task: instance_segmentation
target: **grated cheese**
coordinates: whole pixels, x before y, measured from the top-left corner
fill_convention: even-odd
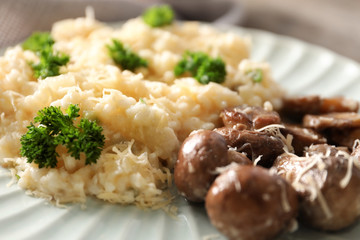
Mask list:
[[[317,197],[316,198],[318,201],[322,210],[324,213],[326,218],[328,219],[332,217],[333,215],[321,191],[317,185],[316,182],[313,177],[309,176],[307,176],[307,177],[309,184],[315,188]]]
[[[261,159],[263,155],[259,155],[253,162],[253,165],[256,166],[257,165],[260,160],[261,162]]]
[[[259,129],[255,129],[255,131],[262,132],[266,132],[281,139],[284,144],[284,151],[287,153],[293,153],[294,151],[294,149],[292,145],[293,136],[290,134],[289,133],[285,139],[285,136],[281,133],[280,129],[282,128],[285,128],[285,126],[280,124],[271,124]]]

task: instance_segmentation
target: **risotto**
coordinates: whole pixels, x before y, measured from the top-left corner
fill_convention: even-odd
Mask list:
[[[70,62],[60,69],[60,75],[37,80],[29,63],[39,61],[38,56],[30,51],[22,49],[20,45],[8,48],[0,61],[0,166],[9,169],[19,186],[35,196],[47,198],[57,203],[76,202],[85,202],[88,195],[114,203],[133,204],[143,207],[163,207],[172,199],[168,191],[172,181],[172,171],[180,144],[191,131],[198,129],[212,129],[219,124],[219,113],[221,109],[242,104],[262,106],[268,100],[276,109],[279,105],[283,92],[273,80],[268,64],[249,60],[251,45],[249,38],[239,36],[231,32],[221,32],[208,25],[192,22],[177,22],[163,28],[152,28],[146,25],[141,18],[130,19],[118,28],[114,28],[101,23],[90,17],[60,21],[54,24],[50,34],[55,41],[54,49],[70,56]],[[75,160],[66,150],[59,154],[57,168],[40,168],[34,163],[28,163],[26,158],[20,155],[20,139],[40,109],[49,106],[59,106],[65,110],[71,104],[77,104],[80,108],[80,115],[97,121],[102,126],[105,137],[105,146],[96,164],[86,165],[84,160]],[[220,57],[225,61],[227,74],[224,83],[199,84],[193,77],[174,77],[174,67],[181,59],[185,51],[201,51],[212,57]],[[148,62],[148,68],[140,68],[134,72],[121,70],[108,55],[106,45],[111,43],[112,39],[120,40]],[[252,69],[261,69],[263,74],[262,82],[254,82],[248,74]]]

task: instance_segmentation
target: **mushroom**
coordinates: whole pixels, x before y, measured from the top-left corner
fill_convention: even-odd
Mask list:
[[[337,112],[357,112],[359,109],[359,104],[357,101],[343,97],[338,97],[324,98],[317,95],[309,95],[311,96],[288,97],[283,99],[283,105],[281,110],[281,114],[282,118],[292,120],[300,123],[304,115],[309,114],[313,114],[313,115],[330,113]]]
[[[223,136],[226,140],[227,144],[235,149],[240,152],[245,152],[250,159],[253,160],[260,158],[259,165],[266,167],[271,167],[276,157],[284,152],[284,144],[281,139],[268,133],[256,131],[244,130],[241,131],[233,128],[225,127],[214,129],[214,130]]]
[[[234,164],[218,176],[210,188],[206,197],[205,206],[209,217],[213,225],[221,232],[230,239],[255,240],[260,240],[271,239],[294,225],[298,207],[298,201],[297,194],[288,182],[275,174],[271,174],[269,170],[261,167]]]
[[[303,156],[305,148],[308,147],[313,144],[323,144],[327,142],[327,139],[319,133],[314,130],[310,128],[305,128],[300,126],[285,124],[285,127],[280,129],[280,132],[287,138],[288,134],[292,136],[292,139],[291,144],[294,149],[294,153],[299,156]]]
[[[185,139],[179,151],[174,171],[174,181],[181,195],[182,195],[187,199],[194,202],[203,202],[207,192],[217,175],[216,168],[224,166],[228,164],[228,151],[227,144],[223,136],[213,131],[207,130],[199,130],[194,132]]]
[[[228,127],[235,128],[241,130],[245,129],[249,130],[258,129],[271,124],[279,124],[281,121],[280,117],[278,113],[274,111],[268,111],[261,107],[255,106],[241,105],[243,106],[239,106],[225,109],[220,113],[220,117],[221,117],[225,126]]]
[[[301,197],[301,200],[299,216],[301,221],[305,224],[317,229],[331,231],[339,230],[349,226],[360,216],[360,170],[355,163],[359,162],[357,151],[351,155],[340,147],[331,146],[326,144],[311,145],[303,158],[292,154],[284,154],[278,157],[274,164],[279,175],[283,177],[291,183]]]

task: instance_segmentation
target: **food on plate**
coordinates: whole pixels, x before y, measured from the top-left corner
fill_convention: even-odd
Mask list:
[[[90,121],[86,118],[82,118],[77,125],[74,125],[74,120],[79,117],[79,107],[71,104],[64,115],[60,108],[52,106],[40,110],[34,119],[34,123],[30,123],[27,133],[22,136],[20,140],[21,144],[20,154],[27,158],[27,163],[37,163],[39,168],[46,167],[51,167],[53,168],[57,166],[57,158],[59,155],[60,146],[64,146],[61,150],[66,151],[77,160],[80,160],[80,155],[81,153],[85,154],[85,165],[98,162],[97,161],[104,145],[104,136],[102,133],[103,128],[94,121]],[[38,127],[33,124],[38,122]]]
[[[253,164],[251,160],[243,153],[239,152],[234,149],[230,148],[227,153],[228,160],[228,164],[232,163],[236,163],[242,165],[251,165]]]
[[[209,82],[213,82],[220,83],[224,82],[226,74],[225,64],[221,58],[210,58],[207,54],[200,52],[186,52],[184,55],[182,60],[176,65],[174,70],[175,76],[180,76],[186,73],[190,73],[194,78],[198,80],[199,83],[204,84],[208,84]]]
[[[180,148],[174,170],[174,181],[180,194],[190,201],[195,202],[203,202],[210,186],[218,174],[217,169],[228,165],[231,163],[236,163],[242,165],[251,165],[252,163],[250,159],[244,154],[235,150],[228,148],[225,138],[220,134],[215,131],[207,130],[198,130],[191,133],[185,140]]]
[[[360,128],[329,128],[331,129],[326,129],[323,133],[330,143],[341,146],[345,146],[351,149],[354,143],[357,139],[360,139]]]
[[[352,112],[335,112],[333,113],[329,113],[325,114],[317,115],[308,114],[304,116],[303,121],[303,125],[306,127],[321,130],[329,128],[335,128],[339,129],[350,128],[355,128],[360,127],[360,118],[359,114]]]
[[[50,47],[55,43],[53,38],[51,37],[50,33],[46,32],[35,32],[29,37],[21,44],[22,48],[26,50],[30,50],[34,52],[39,52],[45,48]]]
[[[35,32],[21,45],[24,50],[29,50],[34,52],[39,58],[38,64],[30,61],[31,66],[34,72],[34,76],[38,78],[44,78],[52,76],[56,76],[60,74],[60,67],[65,65],[69,62],[70,58],[69,56],[63,53],[59,52],[54,52],[53,47],[54,41],[49,33],[43,32],[45,33]]]
[[[194,132],[185,140],[180,148],[174,171],[174,180],[178,190],[181,195],[185,196],[189,201],[200,202],[204,201],[207,192],[210,186],[216,177],[216,168],[224,166],[228,164],[227,145],[225,138],[214,131],[208,130],[199,130]]]
[[[238,151],[243,152],[252,160],[259,159],[259,164],[267,167],[271,167],[275,158],[279,155],[284,152],[284,145],[283,141],[279,138],[268,133],[264,132],[245,130],[239,130],[227,127],[222,127],[214,130],[223,136],[226,140],[227,144]]]
[[[301,157],[291,154],[284,154],[278,157],[274,165],[276,167],[278,174],[282,176],[289,181],[299,194],[301,198],[300,204],[299,217],[301,222],[317,229],[331,231],[339,230],[349,226],[360,216],[360,171],[359,166],[355,167],[354,164],[359,164],[359,158],[352,155],[340,148],[325,144],[310,146],[303,157]]]
[[[220,116],[222,119],[224,126],[239,129],[246,129],[250,130],[259,129],[268,125],[273,124],[278,124],[281,122],[279,114],[275,111],[266,110],[259,106],[250,106],[244,105],[242,106],[238,106],[231,108],[227,108],[221,111]],[[243,127],[238,125],[241,124],[245,126]]]
[[[359,103],[352,99],[346,98],[342,96],[334,97],[323,97],[316,95],[311,95],[307,96],[285,97],[283,100],[283,107],[282,105],[281,113],[288,118],[297,121],[301,121],[305,114],[322,114],[334,112],[357,112],[359,109]]]
[[[213,174],[213,182],[207,193],[205,200],[206,210],[212,223],[226,236],[231,239],[270,239],[287,230],[294,230],[293,219],[297,218],[300,222],[316,229],[331,231],[341,230],[353,224],[360,217],[360,188],[358,183],[360,176],[360,153],[359,140],[353,140],[351,147],[344,145],[329,145],[328,135],[322,133],[323,128],[307,124],[306,119],[310,117],[322,118],[323,112],[316,115],[303,113],[303,124],[296,125],[285,121],[291,118],[284,116],[284,121],[269,103],[264,103],[264,108],[256,106],[241,105],[234,107],[226,108],[220,112],[222,126],[212,129],[226,140],[228,151],[235,152],[244,156],[252,163],[231,161],[228,156],[228,165],[217,167]],[[351,129],[360,131],[356,123],[359,114],[352,112],[330,112],[329,109],[338,110],[338,101],[326,101],[327,115],[340,116],[351,116]],[[328,122],[325,130],[343,129],[349,125]],[[212,169],[216,162],[223,162],[223,157],[218,158],[211,156]],[[281,192],[278,178],[286,187],[286,194]],[[283,208],[288,198],[292,199],[287,211]],[[189,157],[187,165],[191,165],[193,160]],[[273,196],[274,200],[266,197],[261,198],[265,195]],[[175,166],[175,170],[181,166],[178,161]],[[303,101],[304,97],[298,97],[297,100]],[[346,102],[346,98],[336,98]],[[338,121],[347,121],[345,117]],[[274,191],[271,195],[265,191]],[[286,113],[280,109],[281,114]],[[333,108],[329,105],[336,104]]]
[[[36,33],[22,44],[8,48],[0,60],[0,165],[9,169],[16,183],[34,196],[46,198],[58,204],[70,202],[85,202],[88,195],[113,203],[130,204],[151,208],[167,208],[173,197],[169,190],[174,172],[175,184],[189,201],[204,201],[212,222],[228,237],[235,238],[240,234],[248,239],[270,239],[288,228],[297,214],[297,198],[300,197],[300,217],[318,229],[335,230],[348,226],[358,218],[357,202],[333,201],[339,193],[358,200],[359,148],[356,144],[360,129],[357,103],[345,98],[323,98],[315,96],[284,99],[285,93],[273,79],[268,63],[249,60],[250,40],[230,32],[222,32],[208,25],[192,22],[175,22],[168,8],[153,8],[140,17],[128,20],[121,26],[114,28],[99,22],[91,17],[65,20],[55,23],[50,33]],[[302,178],[308,171],[321,176],[325,189],[315,188],[316,198],[310,185],[306,185],[309,192],[302,193],[299,182],[308,184]],[[250,230],[238,225],[245,219],[232,220],[238,211],[255,221],[246,223]],[[264,211],[245,197],[251,193],[263,204],[270,207]],[[293,182],[291,168],[287,173],[287,160],[295,163],[294,169],[302,172]],[[344,216],[339,214],[347,203],[352,210]],[[299,159],[315,163],[302,168]],[[306,212],[314,206],[320,207],[313,215]],[[282,121],[289,119],[301,126],[294,126]],[[244,205],[233,203],[244,198]],[[316,202],[307,201],[308,193]],[[349,140],[340,132],[352,135]],[[341,145],[332,148],[324,143]],[[255,222],[258,211],[261,222]],[[266,230],[256,231],[264,225]],[[330,124],[323,116],[331,118]],[[222,209],[230,214],[220,214]],[[340,185],[335,184],[340,178]]]
[[[147,9],[142,15],[142,17],[145,23],[152,27],[160,27],[168,25],[170,25],[174,20],[175,15],[171,7],[167,5],[162,5],[158,6],[154,6]]]
[[[121,41],[114,39],[112,41],[112,45],[107,45],[108,50],[109,54],[116,64],[120,65],[122,69],[127,70],[134,71],[136,68],[141,67],[147,67],[148,64],[146,60],[140,57],[135,53],[128,47],[125,47]]]
[[[0,166],[8,168],[19,186],[35,196],[46,198],[58,204],[69,202],[85,202],[88,195],[113,203],[132,204],[142,207],[159,208],[167,207],[173,197],[168,190],[172,183],[172,172],[181,144],[192,131],[200,129],[210,130],[219,126],[221,122],[219,114],[222,109],[246,104],[250,106],[261,106],[268,101],[276,108],[280,107],[284,92],[272,78],[268,63],[249,60],[250,39],[228,31],[220,31],[209,25],[193,22],[166,21],[160,26],[149,26],[146,15],[126,21],[122,26],[112,27],[97,21],[90,16],[83,18],[63,20],[55,23],[50,33],[36,33],[22,44],[8,48],[0,60]],[[77,105],[79,117],[74,120],[73,126],[78,126],[80,119],[87,119],[103,129],[104,144],[96,163],[86,164],[86,152],[80,151],[80,160],[62,143],[55,146],[56,161],[39,166],[39,161],[29,161],[25,152],[21,155],[21,138],[26,135],[32,121],[36,130],[43,129],[42,124],[35,123],[34,119],[39,111],[51,107],[59,108],[64,116],[70,105]],[[175,74],[175,68],[188,55],[195,56],[205,56],[201,64],[196,65],[196,77],[187,70],[180,75]],[[229,159],[239,162],[248,160],[244,154],[226,151]],[[151,16],[170,16],[163,10]],[[216,65],[216,71],[211,67]]]
[[[206,196],[206,209],[209,217],[213,225],[217,228],[226,236],[230,239],[257,240],[271,239],[287,229],[293,227],[297,215],[298,201],[298,197],[296,192],[288,182],[279,176],[271,173],[265,168],[254,166],[232,165],[219,175],[213,183]]]
[[[315,130],[301,126],[296,125],[292,124],[284,124],[284,127],[280,129],[281,134],[283,134],[285,138],[291,137],[292,138],[291,143],[292,146],[296,155],[302,156],[305,148],[310,146],[313,144],[322,144],[327,143],[327,139],[320,133]]]

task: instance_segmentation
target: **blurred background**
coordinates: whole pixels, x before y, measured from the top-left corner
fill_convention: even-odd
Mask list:
[[[95,17],[101,21],[111,22],[124,20],[140,15],[144,9],[153,4],[164,3],[172,5],[176,12],[179,19],[209,21],[207,22],[226,23],[251,28],[255,28],[293,37],[325,47],[360,63],[360,0],[354,0],[259,0],[0,0],[0,48],[12,45],[24,39],[35,30],[42,31],[50,29],[53,22],[66,18],[84,16],[86,6],[92,6],[95,10]]]

